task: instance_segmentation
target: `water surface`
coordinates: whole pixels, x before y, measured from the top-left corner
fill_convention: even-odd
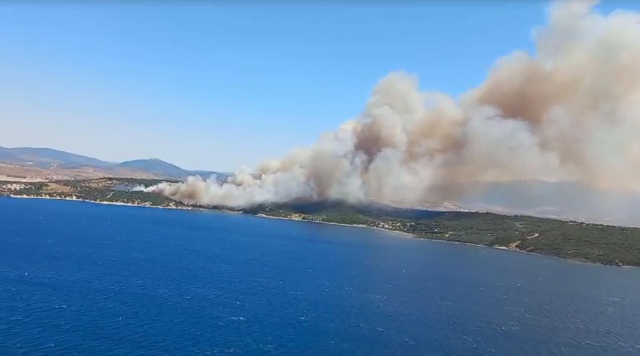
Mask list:
[[[640,355],[640,270],[591,265],[508,251],[406,238],[382,231],[218,213],[115,206],[52,200],[0,198],[0,355],[16,355],[456,355]]]

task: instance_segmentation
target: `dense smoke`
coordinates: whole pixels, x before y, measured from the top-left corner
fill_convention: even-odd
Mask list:
[[[222,182],[192,177],[183,183],[165,183],[146,189],[184,201],[235,207],[297,199],[344,199],[355,202],[369,200],[417,204],[436,203],[459,197],[465,184],[472,181],[500,181],[520,179],[569,180],[595,187],[635,190],[640,186],[640,15],[632,12],[617,11],[605,16],[594,11],[595,1],[560,1],[550,5],[547,25],[534,31],[536,56],[518,51],[499,59],[481,85],[465,93],[457,100],[439,92],[419,90],[416,77],[403,73],[390,73],[374,87],[361,116],[343,124],[335,131],[322,134],[316,143],[308,147],[295,149],[282,159],[265,161],[253,171],[238,172]]]

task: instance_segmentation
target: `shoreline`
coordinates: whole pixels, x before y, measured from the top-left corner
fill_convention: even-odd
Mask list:
[[[314,220],[310,220],[290,218],[285,217],[271,216],[263,214],[243,214],[249,216],[253,216],[262,218],[275,219],[285,220],[292,221],[298,221],[312,223],[324,224],[331,225],[347,227],[362,228],[393,233],[403,236],[405,238],[420,239],[412,234],[406,232],[400,231],[381,228],[372,226],[357,224],[347,224],[331,222]]]
[[[445,243],[456,244],[494,249],[552,258],[574,263],[608,267],[640,269],[640,266],[608,264],[575,259],[559,256],[528,251],[523,250],[506,246],[496,246],[477,244],[467,242],[439,239],[435,239],[427,237],[422,237],[406,232],[359,224],[346,224],[323,221],[299,219],[286,217],[272,216],[261,214],[250,214],[229,210],[222,210],[202,208],[186,207],[157,206],[144,204],[137,204],[114,202],[99,201],[66,197],[37,196],[6,194],[0,194],[0,198],[4,197],[22,199],[39,199],[60,200],[82,202],[106,205],[125,206],[149,208],[181,210],[190,211],[204,211],[222,213],[230,213],[239,214],[261,218],[275,219],[332,225],[338,226],[369,229],[387,232],[403,238],[422,240]]]
[[[34,199],[57,200],[70,201],[91,203],[96,204],[109,205],[126,206],[137,207],[154,208],[163,209],[186,210],[207,210],[205,209],[186,207],[159,206],[144,204],[137,204],[116,202],[100,201],[68,197],[64,197],[40,196],[22,195],[4,194],[0,194],[0,197],[4,197],[22,199]]]

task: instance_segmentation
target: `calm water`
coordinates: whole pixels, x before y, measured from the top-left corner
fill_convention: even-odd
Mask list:
[[[388,233],[362,229],[207,212],[191,212],[46,200],[0,198],[0,355],[197,355],[201,354],[280,355],[640,355],[640,270],[589,265],[506,251],[404,238]]]

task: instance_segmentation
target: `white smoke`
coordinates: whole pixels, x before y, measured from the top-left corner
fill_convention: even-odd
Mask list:
[[[356,202],[370,200],[416,204],[435,203],[459,196],[465,183],[473,181],[502,181],[520,179],[571,180],[598,187],[633,190],[640,187],[640,15],[632,12],[617,11],[605,16],[594,11],[595,1],[568,0],[553,3],[549,10],[547,25],[534,31],[536,50],[535,57],[519,50],[496,61],[485,81],[456,100],[443,93],[419,90],[416,77],[403,73],[390,73],[374,87],[361,116],[342,124],[336,131],[323,133],[314,145],[293,150],[281,160],[267,160],[254,170],[237,172],[222,182],[193,177],[182,183],[164,183],[145,189],[187,202],[234,207],[244,207],[262,203],[286,202],[296,199],[341,199]]]
[[[146,187],[145,186],[140,184],[141,185],[137,185],[131,188],[130,191],[145,191],[146,189]]]

